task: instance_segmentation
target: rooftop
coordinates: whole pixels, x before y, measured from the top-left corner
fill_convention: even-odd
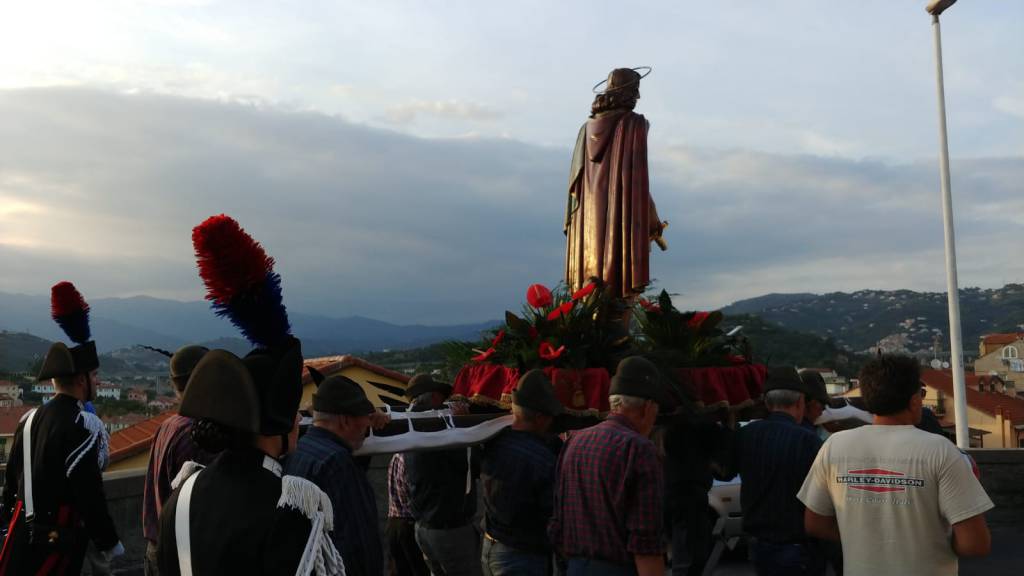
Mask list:
[[[987,345],[1006,345],[1024,339],[1024,333],[1000,333],[998,334],[991,334],[983,336],[982,339],[983,343]]]
[[[110,462],[112,463],[120,461],[145,451],[149,450],[158,428],[166,420],[175,414],[174,410],[164,412],[152,418],[147,419],[111,434],[109,447],[110,451]]]
[[[1011,419],[1015,422],[1024,423],[1024,399],[997,392],[978,392],[978,384],[993,377],[988,376],[966,375],[967,405],[995,417],[998,408],[1010,412]],[[923,384],[941,391],[951,397],[953,393],[952,372],[943,370],[926,369],[921,371],[921,379]]]

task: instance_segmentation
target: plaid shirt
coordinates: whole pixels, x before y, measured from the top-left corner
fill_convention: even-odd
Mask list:
[[[560,455],[556,473],[555,510],[548,531],[557,551],[566,558],[579,557],[596,559],[623,565],[632,564],[636,555],[659,555],[663,553],[663,476],[655,445],[635,430],[624,417],[612,414],[604,422],[573,435]]]
[[[389,496],[388,509],[388,518],[413,519],[410,503],[409,489],[405,466],[404,454],[399,453],[394,455],[388,467],[387,482]]]

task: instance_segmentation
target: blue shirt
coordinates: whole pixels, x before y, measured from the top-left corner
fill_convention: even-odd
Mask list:
[[[744,531],[758,538],[777,543],[799,542],[807,538],[804,529],[804,506],[796,497],[822,443],[816,435],[800,425],[787,413],[774,411],[765,419],[753,422],[740,430],[737,443],[737,465],[741,480],[741,501]]]
[[[551,548],[545,529],[553,511],[553,489],[557,453],[554,446],[546,444],[543,438],[530,432],[507,429],[486,444],[481,465],[481,477],[484,491],[485,523],[488,534],[505,545],[528,552],[549,553]]]
[[[288,456],[285,466],[285,473],[305,478],[313,482],[328,495],[333,505],[334,519],[333,542],[342,556],[348,576],[380,576],[383,572],[383,550],[378,530],[377,510],[374,493],[364,471],[354,462],[351,449],[342,439],[324,428],[312,426],[298,442],[295,451]]]

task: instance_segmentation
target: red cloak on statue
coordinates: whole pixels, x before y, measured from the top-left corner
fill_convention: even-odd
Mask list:
[[[567,238],[566,281],[573,292],[587,284],[591,277],[600,277],[613,294],[627,299],[643,292],[649,281],[649,258],[651,237],[660,230],[657,212],[649,191],[647,149],[648,122],[642,115],[626,110],[617,110],[599,114],[581,127],[574,153],[569,184],[569,202],[565,226]]]

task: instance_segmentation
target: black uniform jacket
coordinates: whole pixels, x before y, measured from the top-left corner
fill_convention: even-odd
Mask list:
[[[34,513],[30,531],[36,536],[30,541],[24,522],[24,513],[12,532],[15,536],[7,569],[10,574],[34,574],[46,561],[54,573],[79,574],[88,542],[92,540],[98,550],[108,550],[117,544],[118,539],[113,522],[108,512],[97,455],[99,440],[96,433],[86,429],[79,400],[67,395],[57,394],[54,398],[39,408],[33,418],[31,434],[31,457]],[[24,419],[18,426],[6,472],[1,521],[6,528],[16,503],[24,496],[23,451]],[[57,533],[56,542],[48,542],[53,533]]]
[[[311,530],[311,521],[295,510],[277,508],[282,491],[281,468],[277,462],[256,448],[223,451],[195,480],[190,505],[190,543],[193,572],[196,576],[231,574],[260,575],[295,575]],[[158,557],[160,574],[174,576],[180,574],[175,528],[176,509],[180,490],[180,486],[168,500],[161,512]]]

